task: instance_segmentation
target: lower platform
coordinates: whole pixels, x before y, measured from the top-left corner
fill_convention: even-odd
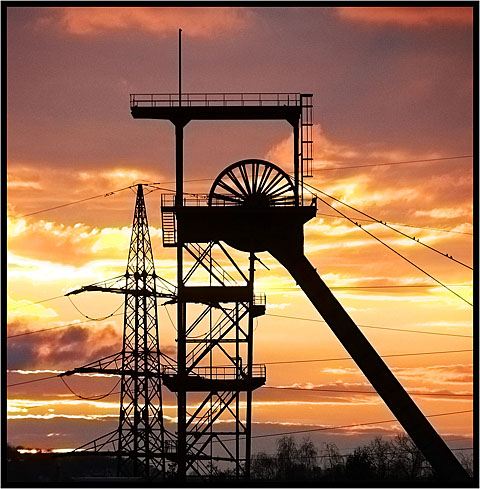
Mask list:
[[[251,376],[246,375],[247,369],[238,369],[234,367],[197,367],[188,374],[186,378],[179,375],[176,370],[170,367],[165,367],[162,373],[162,381],[167,388],[172,392],[185,391],[208,392],[228,391],[232,392],[237,391],[252,391],[264,385],[266,381],[266,369],[265,365],[253,365]]]

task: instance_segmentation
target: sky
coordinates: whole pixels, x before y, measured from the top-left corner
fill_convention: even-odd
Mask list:
[[[43,378],[119,351],[122,339],[122,300],[115,294],[92,293],[73,296],[74,305],[62,296],[71,289],[125,273],[135,198],[134,183],[155,183],[166,189],[174,188],[174,127],[167,121],[133,120],[129,108],[130,93],[176,93],[178,89],[178,28],[182,28],[182,92],[312,92],[314,104],[314,175],[308,183],[441,252],[432,250],[381,225],[359,220],[365,217],[329,198],[319,203],[317,216],[305,225],[305,254],[380,355],[408,355],[384,359],[426,416],[462,411],[467,412],[430,418],[431,423],[452,448],[472,446],[473,333],[473,217],[473,9],[469,7],[191,7],[91,7],[86,4],[78,7],[6,7],[7,203],[7,356],[8,384]],[[267,365],[267,386],[341,390],[336,393],[263,388],[254,393],[253,436],[329,426],[310,435],[319,447],[332,442],[346,450],[379,435],[389,437],[403,431],[397,422],[344,429],[334,427],[394,418],[378,395],[348,392],[373,389],[292,278],[268,253],[259,253],[265,267],[257,267],[256,290],[267,294],[267,314],[256,320],[254,363],[309,360],[317,362]],[[77,399],[58,378],[8,388],[8,441],[18,446],[47,449],[74,448],[116,428],[118,394],[96,402]],[[290,126],[281,121],[219,122],[191,122],[185,129],[185,191],[208,194],[213,180],[226,166],[245,158],[262,158],[291,172],[293,148]],[[146,202],[157,274],[175,281],[175,249],[162,247],[160,192],[149,186]],[[74,391],[86,397],[110,391],[117,380],[107,377],[74,377],[67,380]],[[175,354],[174,306],[159,307],[160,344],[165,353]],[[364,232],[370,232],[463,298],[456,296]],[[175,422],[175,399],[166,392],[164,400],[167,424]],[[274,451],[275,437],[253,439],[253,450]],[[363,230],[338,215],[335,208],[362,224]],[[116,313],[105,321],[87,321],[84,316],[103,317]],[[244,266],[246,256],[232,251]],[[79,200],[84,202],[43,211]]]

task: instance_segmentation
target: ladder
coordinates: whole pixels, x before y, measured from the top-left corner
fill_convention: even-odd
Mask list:
[[[162,208],[162,231],[163,247],[174,247],[177,245],[176,226],[176,219],[175,212],[171,211],[164,211]]]
[[[301,171],[302,179],[308,177],[313,177],[313,94],[300,94],[301,110],[301,143],[300,147],[301,165]]]

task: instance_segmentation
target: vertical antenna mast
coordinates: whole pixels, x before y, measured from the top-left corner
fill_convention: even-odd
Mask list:
[[[182,29],[179,29],[179,75],[178,79],[179,89],[179,106],[183,105],[182,104],[181,85],[181,35]]]

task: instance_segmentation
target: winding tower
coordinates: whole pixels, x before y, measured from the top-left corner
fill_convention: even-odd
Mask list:
[[[164,246],[177,247],[177,354],[176,365],[165,368],[162,373],[165,386],[176,393],[178,422],[174,455],[178,477],[184,481],[188,474],[208,478],[213,460],[235,463],[235,476],[248,478],[250,473],[252,392],[265,382],[265,366],[253,364],[253,318],[264,313],[264,303],[257,303],[254,292],[255,252],[268,251],[289,271],[392,412],[438,474],[446,480],[466,481],[467,473],[320,277],[303,253],[303,225],[316,215],[316,200],[308,201],[303,194],[303,179],[312,173],[312,94],[183,94],[179,94],[135,94],[130,96],[131,114],[136,119],[154,119],[171,121],[175,129],[176,167],[176,196],[162,196],[162,222]],[[220,173],[207,196],[190,199],[185,197],[183,187],[183,130],[193,120],[286,120],[293,131],[293,178],[273,163],[256,159],[244,160],[232,164]],[[231,257],[222,242],[249,255],[249,271],[245,274]],[[242,284],[230,279],[213,254],[217,248],[241,277]],[[200,269],[206,272],[202,285],[190,286],[190,280]],[[228,413],[233,417],[235,429],[222,429],[222,416]],[[198,406],[192,414],[187,408],[187,400],[195,398]],[[246,413],[240,411],[242,394],[246,397]],[[204,319],[209,323],[207,329],[197,330]],[[211,315],[214,309],[221,314],[214,322]]]
[[[176,148],[176,196],[162,195],[162,222],[164,247],[177,247],[177,361],[175,367],[166,367],[162,373],[164,385],[176,394],[178,399],[177,412],[178,418],[176,456],[178,475],[182,480],[189,474],[202,478],[209,477],[213,469],[212,462],[217,461],[232,469],[237,478],[249,478],[251,451],[252,392],[265,383],[266,366],[253,364],[253,323],[255,318],[265,313],[265,296],[254,292],[255,251],[266,249],[256,239],[264,233],[267,223],[271,239],[280,239],[280,223],[285,220],[295,223],[299,231],[304,223],[315,215],[315,206],[303,206],[302,178],[311,171],[312,153],[312,96],[299,94],[189,94],[131,95],[130,105],[133,117],[169,120],[175,126]],[[285,120],[292,125],[294,137],[294,180],[284,170],[264,160],[244,160],[232,165],[219,175],[208,196],[185,197],[183,189],[183,130],[188,123],[195,120]],[[248,253],[248,270],[241,269],[222,242]],[[186,408],[191,400],[198,406],[191,412]],[[231,226],[235,221],[240,227]]]

